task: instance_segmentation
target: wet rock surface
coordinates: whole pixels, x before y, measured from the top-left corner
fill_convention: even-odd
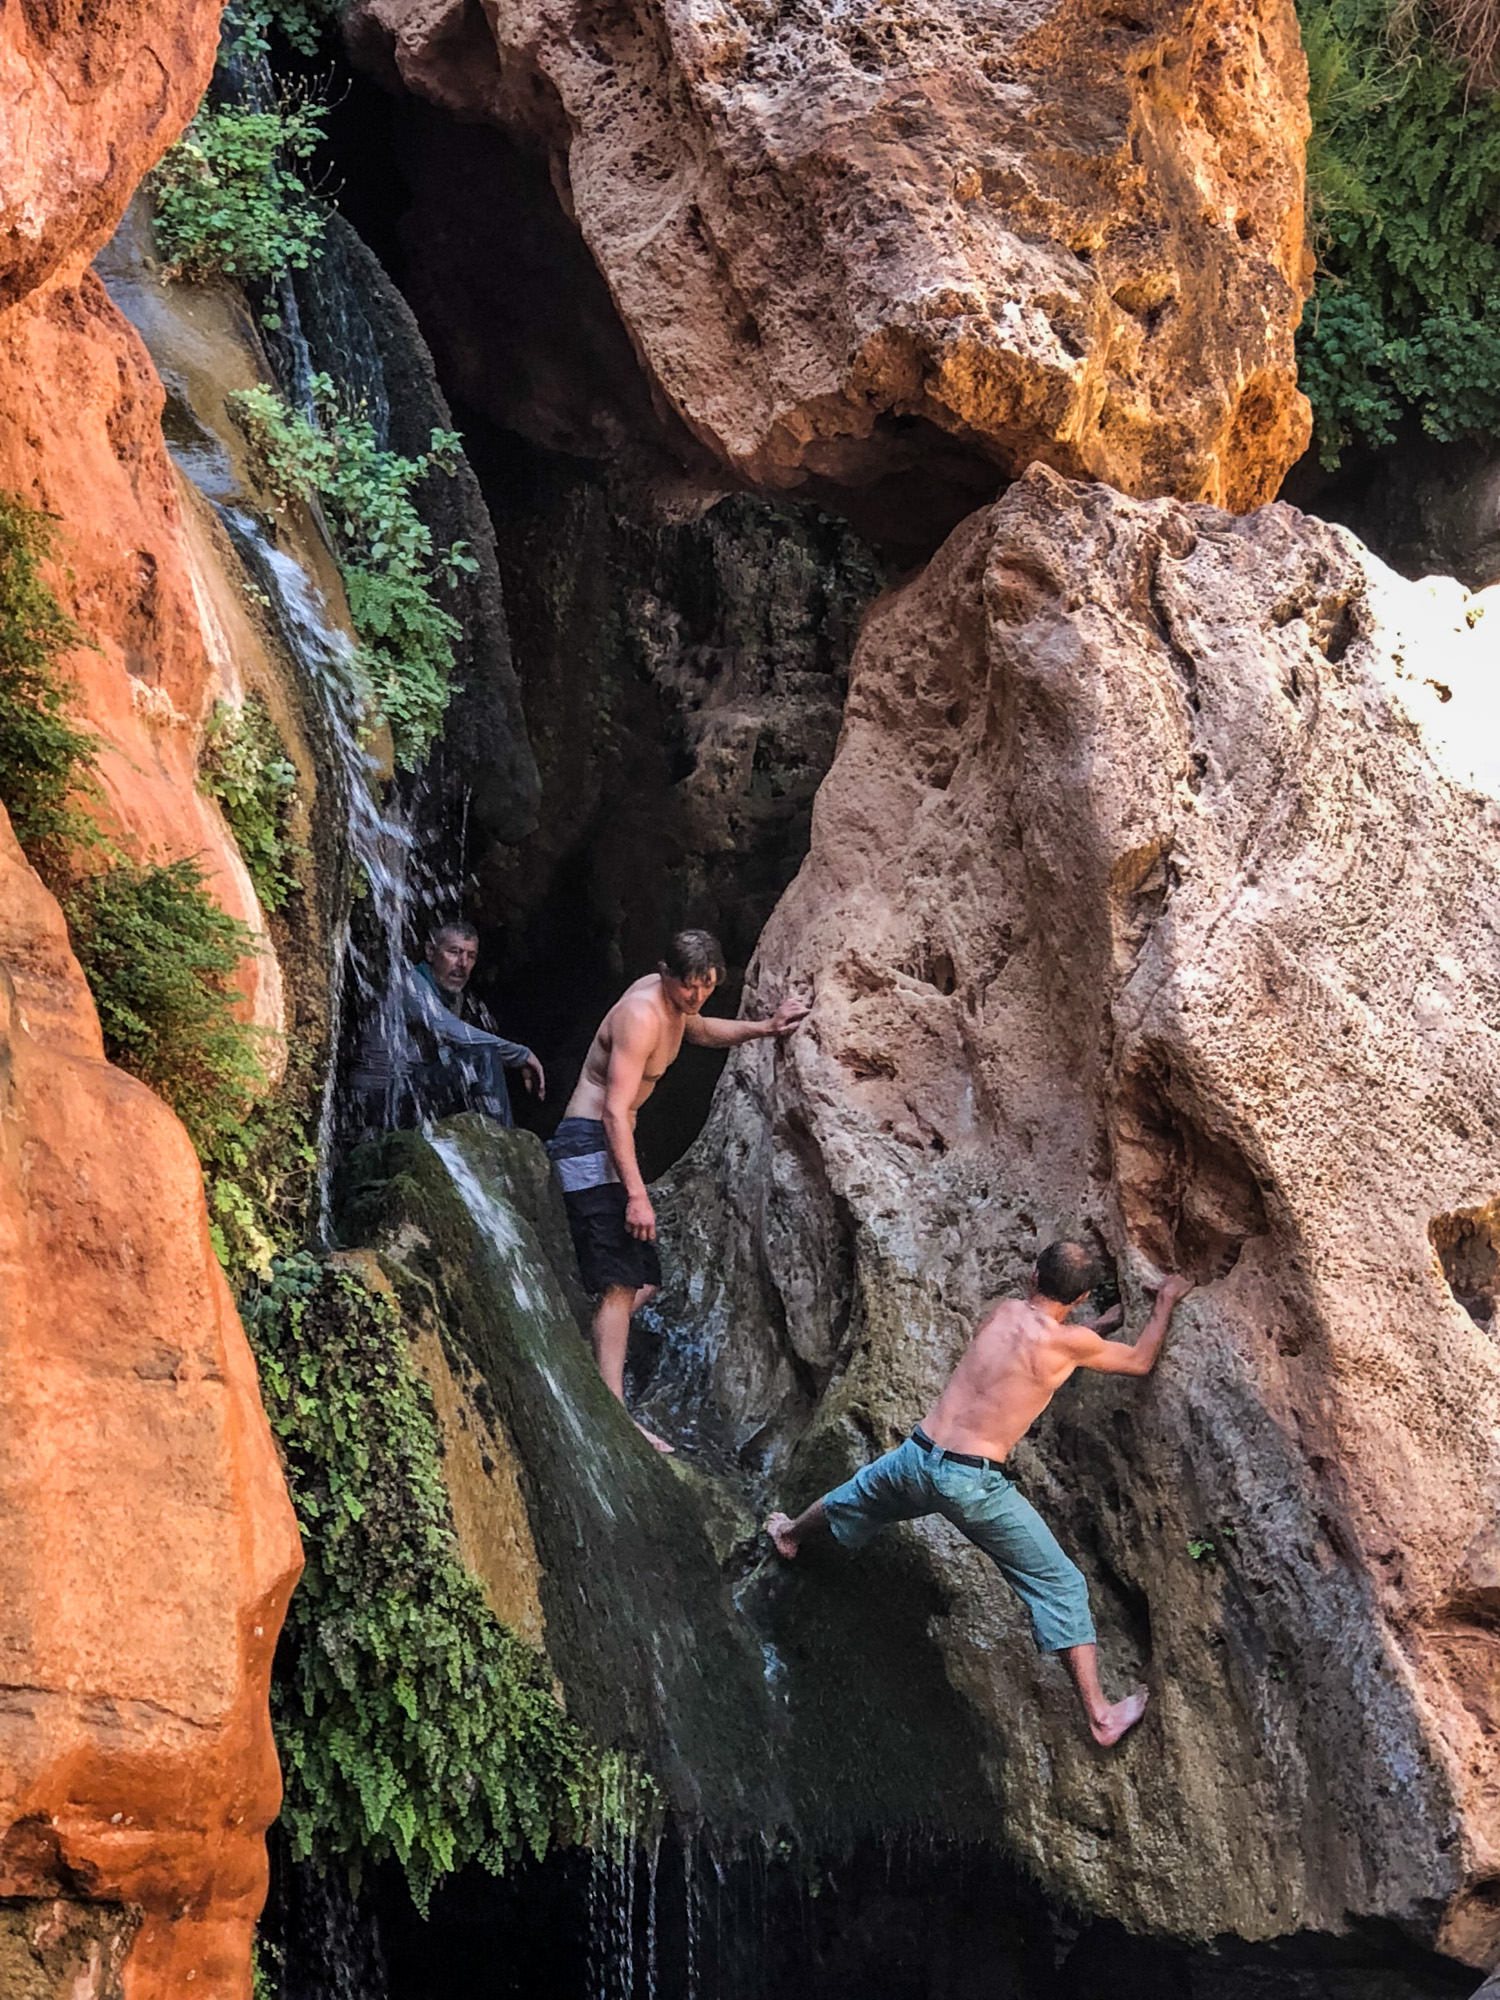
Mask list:
[[[1144,493],[1168,492],[1245,508],[1269,497],[1306,441],[1306,406],[1294,387],[1291,335],[1300,309],[1305,72],[1291,6],[1169,1],[1123,14],[1074,6],[1014,7],[978,24],[943,4],[825,16],[748,6],[635,6],[588,20],[558,0],[520,0],[484,11],[405,0],[360,0],[346,27],[357,61],[463,119],[491,122],[543,153],[657,393],[722,464],[758,486],[852,493],[873,512],[926,512],[934,539],[982,497],[973,480],[1020,472],[1034,457]]]
[[[1451,585],[1406,586],[1343,533],[1278,506],[1248,518],[1129,499],[1037,469],[952,538],[926,573],[871,612],[855,658],[840,754],[816,802],[811,855],[765,931],[746,989],[761,1008],[794,991],[814,1001],[812,1021],[783,1049],[756,1043],[731,1063],[703,1140],[661,1191],[670,1284],[652,1416],[801,1505],[904,1432],[938,1387],[985,1299],[1023,1284],[1034,1251],[1054,1234],[1082,1229],[1109,1250],[1135,1327],[1153,1267],[1183,1266],[1198,1280],[1152,1381],[1075,1380],[1016,1454],[1018,1479],[1089,1573],[1109,1676],[1153,1683],[1149,1717],[1116,1756],[1101,1758],[1080,1730],[1060,1667],[1037,1662],[1016,1606],[977,1555],[939,1524],[899,1532],[839,1572],[844,1592],[888,1607],[926,1588],[931,1652],[968,1709],[984,1783],[1012,1846],[1049,1889],[1136,1928],[1262,1938],[1379,1915],[1477,1965],[1494,1956],[1497,1638],[1492,1568],[1500,1359],[1491,1328],[1499,1008],[1493,942],[1500,855],[1493,761],[1493,608]],[[775,1586],[811,1622],[826,1581],[799,1565]]]
[[[128,1959],[131,2000],[240,1993],[265,1881],[264,1831],[279,1806],[280,1786],[266,1703],[272,1650],[302,1554],[244,1336],[211,1246],[199,1164],[178,1121],[145,1087],[104,1062],[97,1018],[60,914],[0,820],[0,1005],[4,1090],[0,1144],[0,1622],[0,1895],[60,1904],[56,1931],[0,1922],[0,1965],[22,1982],[57,1973],[56,1991],[109,1998],[132,1927],[119,1905],[145,1913]]]

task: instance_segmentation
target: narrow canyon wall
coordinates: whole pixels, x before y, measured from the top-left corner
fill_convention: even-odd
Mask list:
[[[1308,438],[1307,406],[1295,387],[1291,338],[1305,281],[1302,229],[1306,74],[1291,0],[1172,0],[1101,10],[1070,1],[995,9],[982,20],[941,0],[825,11],[643,1],[601,15],[563,0],[490,0],[481,14],[457,0],[357,0],[345,27],[357,60],[465,120],[489,120],[547,157],[563,206],[576,221],[658,395],[739,479],[771,488],[861,489],[901,481],[944,453],[999,480],[1037,459],[1141,493],[1207,498],[1240,510],[1270,498]]]
[[[1199,1281],[1149,1383],[1092,1376],[1071,1383],[1017,1454],[1018,1478],[1090,1575],[1110,1680],[1146,1673],[1155,1695],[1142,1729],[1108,1759],[1081,1732],[1060,1666],[1037,1663],[1016,1604],[977,1555],[937,1522],[901,1532],[934,1601],[928,1642],[969,1707],[1008,1837],[1048,1888],[1135,1927],[1256,1938],[1380,1915],[1478,1965],[1500,1954],[1500,1742],[1496,1506],[1500,1493],[1496,1124],[1500,1119],[1500,777],[1495,710],[1500,608],[1451,584],[1405,585],[1338,530],[1276,505],[1244,519],[1171,502],[1141,503],[1037,468],[953,535],[925,574],[872,610],[856,653],[841,749],[816,803],[811,854],[764,934],[748,983],[755,1012],[794,992],[814,1002],[810,1023],[787,1045],[756,1044],[733,1059],[703,1138],[662,1193],[669,1239],[668,1351],[651,1411],[670,1424],[683,1412],[798,1505],[901,1436],[937,1389],[986,1298],[1022,1284],[1038,1246],[1080,1229],[1109,1249],[1135,1326],[1154,1272],[1179,1265]],[[822,1582],[797,1566],[780,1589],[801,1610]]]
[[[265,1834],[281,1791],[267,1707],[275,1637],[302,1557],[243,1331],[211,1248],[199,1165],[180,1123],[147,1088],[105,1063],[97,1018],[58,908],[24,860],[0,814],[0,1684],[0,1895],[66,1905],[35,1926],[54,1944],[71,1928],[92,1939],[99,1925],[76,1905],[116,1906],[124,1941],[142,1917],[123,1969],[125,2000],[249,1994],[249,1935],[265,1893]],[[101,1932],[97,1963],[118,1968],[119,1945]]]
[[[4,1020],[0,1138],[0,1658],[0,1960],[21,1991],[115,1993],[133,2000],[248,1995],[250,1932],[265,1890],[264,1831],[280,1799],[266,1703],[271,1654],[301,1553],[243,1334],[210,1244],[200,1168],[184,1131],[159,1099],[104,1062],[98,1023],[58,908],[22,858],[6,826],[0,841],[0,991]],[[56,590],[92,644],[65,663],[80,692],[79,721],[98,739],[102,815],[113,838],[144,859],[197,855],[223,905],[261,930],[255,893],[225,824],[193,785],[202,725],[216,697],[236,691],[238,624],[212,520],[177,481],[161,437],[162,390],[142,346],[86,265],[115,227],[134,187],[190,117],[214,63],[219,9],[186,0],[164,8],[7,9],[0,47],[0,485],[58,517]],[[269,949],[250,961],[246,1007],[267,1028],[283,1025],[280,971]]]

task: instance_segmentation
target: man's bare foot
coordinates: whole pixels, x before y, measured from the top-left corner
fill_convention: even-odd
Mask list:
[[[645,1426],[637,1421],[633,1420],[638,1431],[658,1452],[669,1455],[675,1455],[675,1447],[668,1442],[652,1432]]]
[[[1149,1699],[1149,1690],[1142,1685],[1119,1702],[1110,1705],[1105,1709],[1102,1720],[1090,1720],[1091,1732],[1096,1742],[1103,1747],[1110,1747],[1117,1743],[1142,1715]]]
[[[792,1533],[793,1527],[792,1519],[783,1512],[778,1511],[771,1514],[764,1523],[764,1531],[771,1540],[779,1555],[788,1560],[794,1558],[798,1551],[798,1544]]]

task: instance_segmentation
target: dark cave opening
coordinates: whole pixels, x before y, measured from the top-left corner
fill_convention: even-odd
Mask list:
[[[494,836],[508,815],[482,729],[483,686],[464,690],[430,766],[419,811],[422,836],[482,937],[474,988],[507,1033],[534,1046],[549,1073],[546,1105],[514,1091],[518,1121],[547,1136],[561,1115],[596,1024],[629,981],[653,970],[672,931],[690,924],[718,933],[730,974],[708,1011],[734,1015],[757,937],[808,848],[813,797],[836,747],[849,658],[863,607],[888,579],[884,560],[839,516],[813,503],[739,494],[649,387],[595,265],[557,197],[545,161],[489,127],[461,126],[430,106],[393,96],[341,60],[334,78],[305,71],[332,105],[321,181],[413,307],[494,526],[510,653],[541,778],[541,807],[529,834]],[[648,1179],[665,1171],[701,1129],[723,1058],[688,1047],[642,1112],[638,1145]]]

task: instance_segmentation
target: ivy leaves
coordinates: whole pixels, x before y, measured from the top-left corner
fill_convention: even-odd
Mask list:
[[[367,417],[344,406],[330,377],[319,373],[310,384],[317,419],[315,423],[266,387],[239,392],[230,398],[260,459],[268,485],[283,505],[296,499],[318,503],[331,532],[360,646],[360,662],[374,709],[390,725],[398,761],[408,769],[420,764],[441,723],[451,692],[451,658],[463,632],[458,620],[437,601],[437,590],[479,566],[462,540],[439,551],[414,502],[413,491],[430,473],[455,471],[461,442],[456,433],[434,429],[429,450],[414,459],[382,448]]]
[[[302,1253],[278,1261],[268,1282],[252,1290],[241,1308],[261,1368],[262,1396],[281,1447],[307,1553],[307,1571],[292,1601],[273,1686],[273,1715],[287,1779],[283,1819],[299,1858],[342,1859],[353,1867],[395,1856],[422,1910],[441,1876],[474,1861],[496,1873],[524,1853],[543,1854],[551,1840],[585,1837],[602,1816],[604,1799],[624,1801],[645,1785],[616,1758],[596,1752],[567,1718],[553,1692],[546,1660],[498,1622],[461,1558],[439,1462],[437,1428],[429,1393],[411,1363],[397,1306],[345,1272]]]
[[[293,864],[305,856],[288,831],[288,816],[297,788],[297,772],[278,735],[268,709],[258,697],[250,693],[239,708],[217,702],[208,722],[198,777],[199,789],[219,802],[264,909],[279,910],[299,885]]]
[[[1399,38],[1384,0],[1301,0],[1300,12],[1309,65],[1314,132],[1308,158],[1310,206],[1320,264],[1318,284],[1298,337],[1300,379],[1314,406],[1320,457],[1333,469],[1349,446],[1386,447],[1408,415],[1440,441],[1500,431],[1500,251],[1494,239],[1500,218],[1500,102],[1475,89],[1459,64],[1442,52],[1425,15],[1408,16]]]

